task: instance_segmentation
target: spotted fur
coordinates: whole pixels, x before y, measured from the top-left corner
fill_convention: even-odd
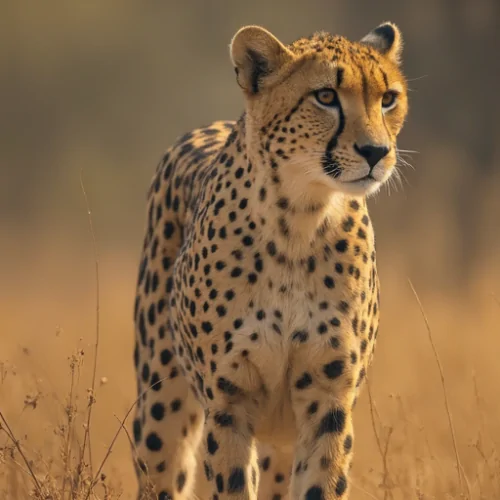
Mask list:
[[[139,398],[132,430],[138,455],[138,475],[142,492],[153,489],[161,500],[213,499],[313,500],[347,498],[353,445],[352,412],[374,350],[379,318],[379,291],[373,229],[364,198],[378,189],[394,172],[396,139],[407,113],[406,84],[400,69],[401,35],[395,26],[386,22],[357,43],[323,32],[285,46],[264,29],[254,26],[241,29],[231,42],[231,58],[245,98],[245,111],[237,122],[217,122],[182,136],[164,155],[153,178],[148,197],[147,226],[140,266],[135,307],[136,343],[134,356]]]

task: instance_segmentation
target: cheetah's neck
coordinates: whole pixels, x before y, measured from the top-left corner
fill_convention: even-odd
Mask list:
[[[306,168],[304,165],[287,163],[267,152],[257,140],[249,144],[245,122],[245,114],[236,123],[233,133],[236,140],[227,147],[226,153],[245,159],[244,174],[240,180],[243,184],[248,181],[252,182],[249,204],[252,218],[262,224],[261,228],[265,239],[276,241],[279,246],[286,247],[288,256],[299,259],[310,254],[312,248],[323,246],[325,238],[336,233],[345,219],[349,204],[354,198],[338,192],[332,192],[327,186],[317,183],[308,187],[293,179],[301,176],[294,176],[294,171]],[[365,198],[355,198],[360,207],[359,218],[367,213]]]

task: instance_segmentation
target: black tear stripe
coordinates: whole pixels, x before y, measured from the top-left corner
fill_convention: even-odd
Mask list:
[[[254,50],[249,49],[247,52],[252,66],[252,71],[250,76],[252,91],[255,94],[257,94],[259,90],[259,82],[260,78],[269,74],[269,68],[267,60]]]
[[[337,147],[339,138],[343,132],[345,127],[345,118],[340,101],[338,105],[339,120],[339,124],[337,129],[335,133],[330,140],[327,145],[324,156],[322,160],[322,165],[323,169],[328,175],[332,175],[334,178],[338,178],[342,172],[342,168],[338,164],[333,158],[332,151]],[[328,172],[329,168],[333,166],[334,167],[332,172]]]

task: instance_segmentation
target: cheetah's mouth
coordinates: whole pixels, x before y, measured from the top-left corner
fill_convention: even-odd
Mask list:
[[[372,181],[377,182],[377,181],[373,176],[371,173],[367,174],[367,175],[360,178],[346,181],[343,181],[350,184],[357,183],[365,181]]]

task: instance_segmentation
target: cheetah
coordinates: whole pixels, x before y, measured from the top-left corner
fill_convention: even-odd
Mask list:
[[[144,244],[140,263],[134,313],[136,336],[134,357],[139,395],[133,425],[140,498],[222,500],[347,499],[353,452],[353,410],[374,351],[379,321],[379,289],[373,232],[366,201],[396,172],[397,154],[396,140],[408,113],[407,86],[401,67],[402,36],[397,26],[387,21],[356,42],[321,32],[286,45],[261,26],[245,26],[235,34],[229,45],[237,83],[244,95],[244,110],[237,122],[218,121],[182,136],[165,152],[150,184]]]

